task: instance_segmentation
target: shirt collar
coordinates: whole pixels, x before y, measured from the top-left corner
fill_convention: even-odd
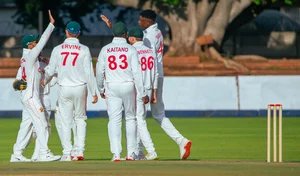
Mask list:
[[[143,46],[143,41],[137,41],[137,42],[132,45],[134,46]]]
[[[158,24],[156,23],[154,23],[154,24],[150,26],[146,29],[145,28],[144,33],[147,33],[152,30],[156,28],[157,28]]]
[[[78,38],[66,38],[64,42],[71,43],[79,43],[79,42]]]
[[[126,39],[121,37],[114,37],[112,41],[112,43],[127,43]]]

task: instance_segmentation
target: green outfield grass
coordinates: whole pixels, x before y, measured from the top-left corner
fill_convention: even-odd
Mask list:
[[[86,150],[85,154],[86,160],[82,162],[62,163],[58,162],[46,163],[9,163],[9,160],[19,127],[20,119],[0,119],[1,129],[0,133],[1,137],[0,144],[0,175],[9,175],[7,174],[22,175],[40,174],[47,175],[70,175],[134,175],[210,175],[214,176],[219,175],[270,175],[274,176],[279,175],[300,175],[300,118],[283,118],[283,159],[285,163],[277,164],[279,163],[269,164],[265,163],[266,157],[266,118],[253,118],[170,118],[173,123],[181,133],[193,142],[191,154],[188,161],[179,161],[179,149],[177,144],[165,134],[152,118],[148,118],[148,127],[156,149],[160,159],[159,161],[141,161],[114,163],[109,162],[112,156],[109,149],[109,144],[107,132],[107,124],[108,120],[104,118],[88,119],[87,131]],[[54,154],[61,154],[62,148],[52,119],[52,132],[49,143],[49,147]],[[24,155],[30,158],[33,151],[34,144],[32,144],[25,150]],[[125,156],[125,147],[122,155]]]

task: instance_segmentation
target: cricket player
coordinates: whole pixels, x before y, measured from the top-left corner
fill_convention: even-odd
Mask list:
[[[86,113],[87,87],[88,87],[93,97],[93,103],[97,103],[98,99],[96,92],[96,83],[93,68],[91,55],[88,47],[79,42],[78,38],[81,28],[78,22],[72,21],[67,24],[65,32],[67,37],[63,43],[55,47],[52,52],[50,58],[49,69],[45,70],[46,80],[45,82],[53,76],[57,70],[59,89],[59,99],[58,108],[61,116],[62,126],[63,140],[61,141],[63,146],[63,156],[61,161],[71,161],[71,153],[72,149],[71,136],[71,129],[73,124],[73,120],[75,121],[77,129],[77,143],[78,147],[77,154],[77,160],[84,160],[84,156],[86,135],[86,122],[87,118]]]
[[[163,36],[161,32],[158,28],[155,22],[156,17],[156,13],[152,10],[145,10],[140,12],[140,17],[138,23],[141,28],[144,29],[144,37],[143,39],[144,45],[156,51],[157,64],[158,72],[158,83],[156,92],[152,92],[156,95],[156,103],[151,105],[151,111],[152,115],[161,127],[167,134],[169,136],[179,145],[180,153],[180,159],[184,160],[188,158],[190,154],[190,150],[191,148],[192,142],[181,135],[171,122],[165,115],[164,103],[162,98],[164,74],[163,67],[163,51],[164,47]],[[113,26],[107,17],[101,14],[100,18],[106,23],[108,27],[112,28]],[[139,158],[142,157],[141,150],[139,153]]]
[[[143,32],[140,27],[136,27],[129,30],[128,35],[128,40],[131,45],[135,47],[138,53],[139,60],[141,64],[143,83],[146,93],[151,99],[151,103],[156,103],[156,93],[158,77],[157,62],[156,55],[155,51],[147,47],[143,43]],[[138,151],[136,152],[140,158],[138,159],[154,160],[159,159],[156,152],[149,132],[147,128],[146,117],[148,104],[145,105],[140,97],[137,96],[136,116],[137,120],[137,147]],[[144,145],[148,153],[144,158],[143,154],[144,149],[143,145]]]
[[[121,139],[122,135],[121,133],[122,119],[122,108],[125,112],[125,121],[127,144],[127,160],[136,160],[136,153],[136,113],[135,109],[136,105],[135,90],[136,88],[137,94],[145,104],[149,102],[149,98],[145,93],[142,80],[142,72],[136,49],[132,46],[128,44],[126,40],[127,36],[127,28],[125,24],[121,22],[114,25],[112,30],[114,37],[111,43],[102,48],[99,54],[96,69],[96,78],[98,87],[101,97],[107,101],[107,110],[109,118],[108,129],[110,144],[110,149],[113,155],[112,162],[120,162],[120,155],[122,151]],[[106,84],[106,91],[104,88],[104,80]],[[104,78],[104,72],[105,74],[105,81]]]
[[[31,35],[27,35],[22,38],[23,55],[22,56],[21,62],[22,78],[26,78],[27,82],[27,88],[21,92],[21,98],[25,111],[29,115],[22,116],[22,120],[16,142],[14,146],[14,153],[11,157],[11,162],[18,162],[29,161],[22,156],[22,152],[28,143],[29,140],[24,140],[28,135],[28,131],[33,130],[29,123],[32,123],[34,128],[36,132],[38,142],[40,146],[39,155],[36,161],[44,161],[42,162],[59,160],[61,156],[54,156],[50,151],[48,147],[48,139],[49,135],[48,130],[48,124],[45,115],[43,106],[40,99],[40,85],[42,73],[41,72],[38,57],[49,38],[51,34],[54,29],[54,20],[49,9],[49,16],[50,22],[48,26],[41,37],[37,44],[38,35],[35,36]]]
[[[158,65],[157,64],[159,74],[158,81],[158,85],[156,93],[157,101],[155,104],[151,104],[151,111],[152,115],[164,131],[179,145],[180,151],[180,159],[184,160],[188,158],[190,154],[190,149],[192,144],[189,140],[182,136],[179,132],[173,125],[169,119],[165,115],[165,111],[164,104],[162,96],[163,88],[164,73],[163,68],[163,51],[164,47],[163,36],[161,32],[158,28],[155,22],[156,17],[156,13],[152,10],[145,10],[141,11],[139,21],[138,20],[139,25],[144,31],[144,45],[156,50],[156,54]]]

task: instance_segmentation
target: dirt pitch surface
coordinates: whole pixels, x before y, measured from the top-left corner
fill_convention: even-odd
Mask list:
[[[88,175],[111,176],[161,176],[182,176],[184,175],[189,176],[198,176],[202,175],[207,176],[271,176],[300,176],[300,163],[275,163],[253,162],[239,162],[195,161],[125,161],[118,163],[113,163],[109,161],[89,160],[90,161],[74,162],[69,162],[33,163],[16,163],[2,162],[0,165],[0,175],[41,175],[45,176],[60,175]]]

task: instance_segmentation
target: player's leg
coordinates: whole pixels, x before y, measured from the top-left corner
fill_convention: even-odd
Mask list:
[[[62,123],[62,121],[59,109],[59,100],[56,101],[56,106],[54,112],[55,124],[58,134],[59,137],[61,142],[63,141]],[[58,86],[57,91],[57,95],[59,98],[60,92],[60,86]]]
[[[47,121],[48,127],[49,137],[51,134],[51,125],[50,121],[51,111],[51,103],[50,99],[49,94],[44,94],[43,97],[42,105],[43,105],[45,111],[43,112],[45,112],[45,116]]]
[[[123,105],[125,113],[125,124],[126,132],[127,156],[126,160],[133,160],[137,159],[137,157],[135,153],[136,151],[137,144],[136,140],[137,136],[136,127],[136,99],[135,92],[134,83],[130,82],[126,83],[122,83],[122,95]]]
[[[110,148],[111,152],[113,155],[112,161],[116,162],[120,161],[120,155],[122,151],[122,147],[121,143],[122,137],[121,129],[122,125],[122,105],[123,103],[120,94],[120,88],[120,84],[114,83],[108,83],[106,92],[107,104],[107,112],[109,117],[108,128],[109,137],[110,143]]]
[[[136,113],[137,123],[137,141],[138,155],[139,157],[142,153],[143,155],[143,145],[144,145],[148,153],[146,156],[147,161],[148,160],[151,160],[158,159],[157,155],[155,151],[154,145],[151,138],[150,134],[148,130],[146,121],[147,109],[148,104],[146,105],[143,103],[141,99],[137,99]],[[148,89],[148,96],[151,97],[151,90],[149,91]]]
[[[72,149],[71,134],[71,130],[73,119],[73,87],[70,87],[60,86],[60,90],[58,108],[60,114],[61,124],[60,123],[62,130],[61,129],[62,134],[62,138],[61,142],[63,147],[63,155],[61,161],[71,161],[71,157],[70,156]]]
[[[76,127],[76,133],[77,137],[76,144],[76,157],[72,159],[74,160],[83,160],[84,158],[85,145],[86,135],[86,122],[87,118],[86,113],[87,90],[86,84],[81,86],[78,86],[74,87],[73,91],[74,101],[74,120]],[[74,124],[71,125],[74,126]]]
[[[73,122],[72,128],[73,136],[73,145],[72,149],[71,156],[72,159],[76,157],[77,159],[77,150],[78,146],[77,148],[78,144],[77,145],[78,141],[77,132],[77,127],[74,119]]]
[[[20,125],[20,129],[19,129],[16,142],[13,147],[13,155],[12,153],[10,162],[29,162],[32,160],[28,159],[22,155],[24,150],[29,143],[30,143],[33,131],[33,127],[29,112],[27,110],[25,106],[23,106],[22,116],[22,120]]]
[[[49,94],[42,94],[44,95],[40,95],[40,98],[42,105],[43,106],[46,119],[48,126],[47,125],[48,129],[49,137],[51,134],[51,127],[50,120],[51,108],[51,104],[49,96]],[[38,158],[39,153],[38,153],[40,149],[39,142],[36,141],[35,145],[34,152],[31,158],[32,161],[36,161]],[[34,133],[36,133],[35,131],[34,129]]]
[[[53,156],[48,147],[48,140],[49,134],[47,128],[47,122],[45,117],[44,110],[40,102],[39,98],[32,97],[24,102],[23,103],[26,107],[30,115],[34,127],[36,131],[37,137],[40,147],[39,156],[37,161],[54,161],[60,159],[60,156]]]
[[[184,138],[174,126],[169,119],[165,115],[165,110],[162,96],[163,90],[163,78],[159,78],[158,80],[157,97],[157,103],[153,104],[151,104],[151,109],[152,115],[155,119],[156,121],[167,134],[169,136],[179,145],[180,149],[180,157],[181,159],[185,159],[189,156],[190,152],[191,143],[188,139]]]

